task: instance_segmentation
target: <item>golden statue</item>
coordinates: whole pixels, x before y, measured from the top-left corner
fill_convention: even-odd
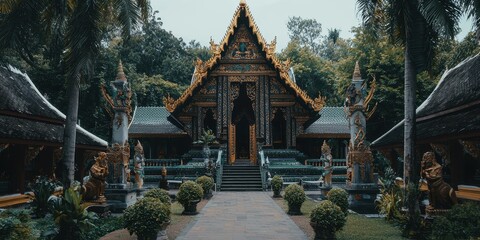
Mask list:
[[[442,174],[442,166],[436,162],[435,156],[433,152],[426,152],[423,156],[421,164],[421,177],[426,179],[428,185],[429,193],[429,206],[427,206],[427,211],[433,212],[435,210],[441,210],[450,209],[453,205],[457,203],[457,200],[454,189],[448,184],[443,181]]]
[[[135,151],[134,160],[135,183],[136,181],[137,186],[140,190],[143,186],[144,171],[145,161],[143,148],[139,140],[137,143],[135,147],[134,148]]]
[[[332,184],[333,163],[333,161],[331,153],[331,149],[324,139],[324,141],[323,144],[321,148],[322,155],[324,163],[324,174],[323,172],[324,180],[324,186],[326,187],[330,187]]]
[[[92,201],[100,203],[106,202],[105,193],[105,185],[106,187],[105,178],[107,177],[108,173],[107,154],[104,152],[100,152],[96,158],[95,156],[95,162],[90,169],[90,176],[87,182],[83,185],[82,189],[83,195],[84,200],[88,201]]]

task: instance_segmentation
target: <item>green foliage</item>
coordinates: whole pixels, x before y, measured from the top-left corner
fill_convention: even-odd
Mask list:
[[[349,207],[348,198],[348,194],[344,189],[340,188],[334,188],[330,190],[327,195],[327,199],[335,204],[340,207],[344,214],[347,215],[348,213],[348,205]]]
[[[34,232],[31,225],[30,220],[30,213],[25,210],[7,210],[0,213],[0,239],[10,240],[14,240],[21,239],[26,240],[35,239]]]
[[[71,187],[64,191],[63,196],[56,201],[53,201],[54,216],[56,224],[59,226],[59,230],[58,239],[81,239],[82,233],[88,230],[93,227],[92,220],[96,218],[95,213],[88,212],[85,207],[81,205],[82,196],[73,188]]]
[[[206,176],[201,176],[196,179],[196,183],[200,185],[202,188],[204,193],[207,193],[214,185],[214,181],[212,177]]]
[[[302,47],[306,47],[314,53],[318,53],[319,49],[319,45],[322,35],[321,37],[322,28],[321,23],[319,23],[314,19],[303,19],[300,17],[290,17],[287,26],[289,34],[290,39],[299,43]]]
[[[176,197],[177,201],[183,205],[184,206],[189,205],[190,202],[196,200],[200,200],[203,196],[203,191],[202,187],[198,184],[192,181],[187,181],[183,183],[182,183],[180,187]]]
[[[85,240],[97,240],[109,233],[124,228],[124,222],[123,217],[105,217],[107,218],[102,218],[94,219],[92,222],[94,226],[88,231],[84,233],[83,234],[82,238]]]
[[[169,205],[171,205],[171,199],[168,192],[166,190],[158,188],[155,188],[148,190],[144,195],[145,198],[149,197],[158,199],[159,200],[163,203]]]
[[[318,97],[319,92],[327,98],[327,103],[333,105],[339,103],[340,99],[334,90],[334,80],[335,78],[334,69],[331,63],[317,56],[313,51],[306,47],[302,47],[297,41],[291,41],[285,49],[281,53],[279,56],[281,60],[291,59],[293,68],[295,73],[296,83],[311,97]]]
[[[310,215],[310,222],[316,223],[316,227],[320,229],[322,232],[326,232],[333,233],[342,229],[346,222],[346,216],[342,211],[339,206],[328,200],[324,200],[317,205],[312,211]]]
[[[471,202],[467,202],[467,203],[455,205],[446,215],[441,217],[435,218],[432,227],[432,239],[476,239],[480,237],[480,205],[476,203]]]
[[[49,179],[45,176],[38,176],[35,180],[30,186],[35,196],[31,204],[34,214],[38,217],[43,217],[50,212],[51,208],[49,203],[49,199],[55,191],[55,188],[61,185],[59,182]]]
[[[272,178],[271,183],[273,191],[275,191],[280,192],[282,188],[283,184],[283,180],[280,175],[276,175]]]
[[[285,201],[287,201],[289,206],[298,205],[300,205],[305,201],[306,197],[303,187],[297,184],[290,184],[290,185],[286,187],[284,197]]]
[[[202,135],[199,137],[198,141],[194,142],[194,144],[200,144],[207,145],[219,143],[215,140],[215,135],[213,131],[210,129],[204,129]]]
[[[132,235],[134,233],[141,239],[155,239],[158,231],[161,229],[161,225],[170,222],[170,205],[163,203],[159,200],[157,198],[145,197],[126,209],[124,212],[124,225]]]

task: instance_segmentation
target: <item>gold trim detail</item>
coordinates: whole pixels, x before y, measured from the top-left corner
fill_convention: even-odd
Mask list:
[[[268,45],[261,34],[246,3],[240,3],[235,12],[229,26],[223,39],[219,44],[215,44],[213,40],[210,41],[210,49],[212,53],[212,57],[204,63],[201,59],[197,59],[195,66],[194,79],[193,83],[189,86],[179,98],[173,102],[169,99],[169,106],[165,105],[169,112],[173,112],[180,105],[186,102],[187,99],[193,95],[193,91],[203,84],[203,82],[207,77],[208,73],[218,62],[222,58],[222,54],[227,48],[229,40],[233,36],[238,25],[238,17],[239,19],[243,11],[248,21],[248,25],[256,37],[262,51],[264,51],[266,55],[266,59],[271,62],[275,69],[279,72],[280,78],[284,81],[287,86],[294,90],[296,96],[302,100],[306,105],[311,107],[314,111],[318,112],[323,108],[322,101],[316,101],[310,98],[290,77],[288,73],[291,61],[289,60],[283,62],[278,59],[275,53],[276,45],[276,38]],[[164,102],[166,101],[164,97]]]
[[[229,149],[229,162],[231,165],[235,163],[236,158],[235,147],[236,144],[235,143],[236,138],[235,133],[236,128],[235,125],[231,124],[229,124],[229,143],[228,141]]]
[[[249,126],[249,130],[250,134],[249,133],[250,139],[250,160],[252,165],[255,165],[257,161],[257,148],[256,137],[255,124]]]

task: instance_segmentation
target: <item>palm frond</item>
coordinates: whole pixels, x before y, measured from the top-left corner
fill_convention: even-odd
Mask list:
[[[150,1],[148,0],[136,0],[137,5],[139,8],[141,12],[142,21],[147,22],[148,20],[149,14],[151,10],[150,3]]]
[[[82,1],[78,1],[76,6],[68,23],[69,27],[66,36],[66,49],[65,64],[67,73],[69,77],[73,77],[79,74],[85,74],[89,77],[92,76],[94,68],[94,61],[99,52],[101,35],[101,29],[99,26],[101,14],[101,10],[96,0],[86,0]]]
[[[116,17],[119,22],[122,29],[122,34],[125,40],[129,36],[132,29],[134,29],[140,20],[140,10],[135,0],[115,0],[114,5],[116,8],[118,16]]]
[[[357,0],[357,4],[359,12],[361,16],[364,25],[374,28],[376,28],[380,27],[381,20],[385,17],[382,10],[384,8],[386,0]]]
[[[420,10],[422,14],[426,20],[437,32],[442,33],[447,36],[451,38],[455,36],[459,29],[457,24],[459,20],[462,13],[460,8],[454,0],[422,0],[420,6]]]

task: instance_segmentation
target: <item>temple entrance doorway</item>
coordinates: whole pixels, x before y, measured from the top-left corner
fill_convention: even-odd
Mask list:
[[[229,148],[230,154],[230,164],[241,163],[247,163],[256,164],[256,146],[255,123],[255,116],[252,105],[253,104],[252,100],[248,97],[245,83],[243,84],[239,84],[239,93],[237,98],[233,102],[232,120],[230,126]]]
[[[272,121],[272,131],[273,147],[276,149],[284,149],[287,147],[286,140],[286,119],[284,114],[282,110],[277,110]]]

